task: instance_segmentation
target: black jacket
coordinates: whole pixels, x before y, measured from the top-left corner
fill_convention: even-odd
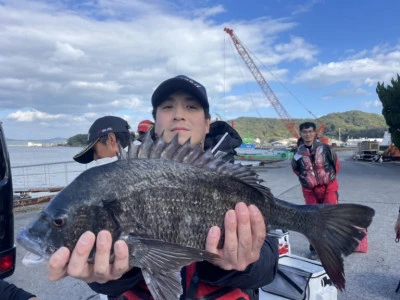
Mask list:
[[[14,285],[2,280],[0,280],[0,299],[25,300],[26,300],[36,296],[34,295],[29,293],[22,289],[17,287]]]
[[[225,122],[221,121],[216,121],[210,124],[210,129],[209,133],[205,136],[204,150],[211,149],[213,154],[216,155],[220,151],[227,153],[225,157],[228,161],[233,162],[236,154],[235,148],[239,147],[242,143],[242,139],[235,129]]]
[[[271,237],[267,237],[261,250],[260,259],[251,265],[244,271],[226,271],[206,261],[197,263],[197,275],[203,282],[217,286],[235,287],[240,288],[253,295],[252,299],[258,299],[257,289],[272,282],[275,276],[278,264],[278,257],[279,259],[277,240]],[[204,150],[211,149],[214,155],[221,151],[228,153],[226,157],[227,160],[233,162],[236,152],[234,149],[242,144],[242,140],[238,133],[228,123],[221,121],[217,121],[210,124],[210,132],[206,136]],[[110,298],[117,297],[135,286],[144,279],[139,268],[133,268],[119,279],[108,282],[104,284],[94,283],[88,284],[94,291],[111,296]]]

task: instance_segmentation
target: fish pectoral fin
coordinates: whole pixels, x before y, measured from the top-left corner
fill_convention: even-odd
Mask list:
[[[181,277],[180,272],[156,273],[152,272],[149,269],[143,268],[142,273],[147,286],[152,295],[155,300],[160,300],[179,299],[183,292],[181,281]]]
[[[142,269],[157,270],[162,273],[177,272],[183,267],[193,262],[206,260],[212,262],[218,262],[221,258],[217,255],[204,250],[185,246],[179,244],[171,243],[159,240],[153,239],[140,238],[132,236],[128,236],[126,241],[130,248],[131,259],[133,260],[131,264]]]

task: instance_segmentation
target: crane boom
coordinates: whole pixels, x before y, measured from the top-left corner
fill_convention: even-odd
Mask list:
[[[233,30],[228,28],[224,28],[224,31],[229,34],[238,52],[249,69],[256,81],[259,85],[281,119],[286,127],[293,137],[298,138],[300,137],[296,123],[292,121],[288,113],[282,105],[267,82],[266,81],[251,57],[238,38],[233,32]]]

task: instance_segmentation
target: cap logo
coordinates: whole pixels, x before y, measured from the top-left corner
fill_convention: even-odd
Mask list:
[[[97,132],[97,135],[98,137],[102,135],[101,134],[106,132],[113,131],[113,128],[112,127],[108,127],[103,129],[102,129]],[[91,136],[89,131],[88,136],[88,143],[91,139],[90,136]]]
[[[111,127],[107,127],[109,128],[102,129],[101,132],[102,133],[109,131],[112,131],[114,129]]]
[[[200,88],[203,86],[198,83],[186,77],[182,76],[180,78],[189,82],[198,88]]]

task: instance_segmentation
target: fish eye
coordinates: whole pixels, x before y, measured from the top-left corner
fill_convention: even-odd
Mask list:
[[[53,227],[54,226],[59,228],[65,226],[66,222],[66,216],[63,216],[52,220]]]

